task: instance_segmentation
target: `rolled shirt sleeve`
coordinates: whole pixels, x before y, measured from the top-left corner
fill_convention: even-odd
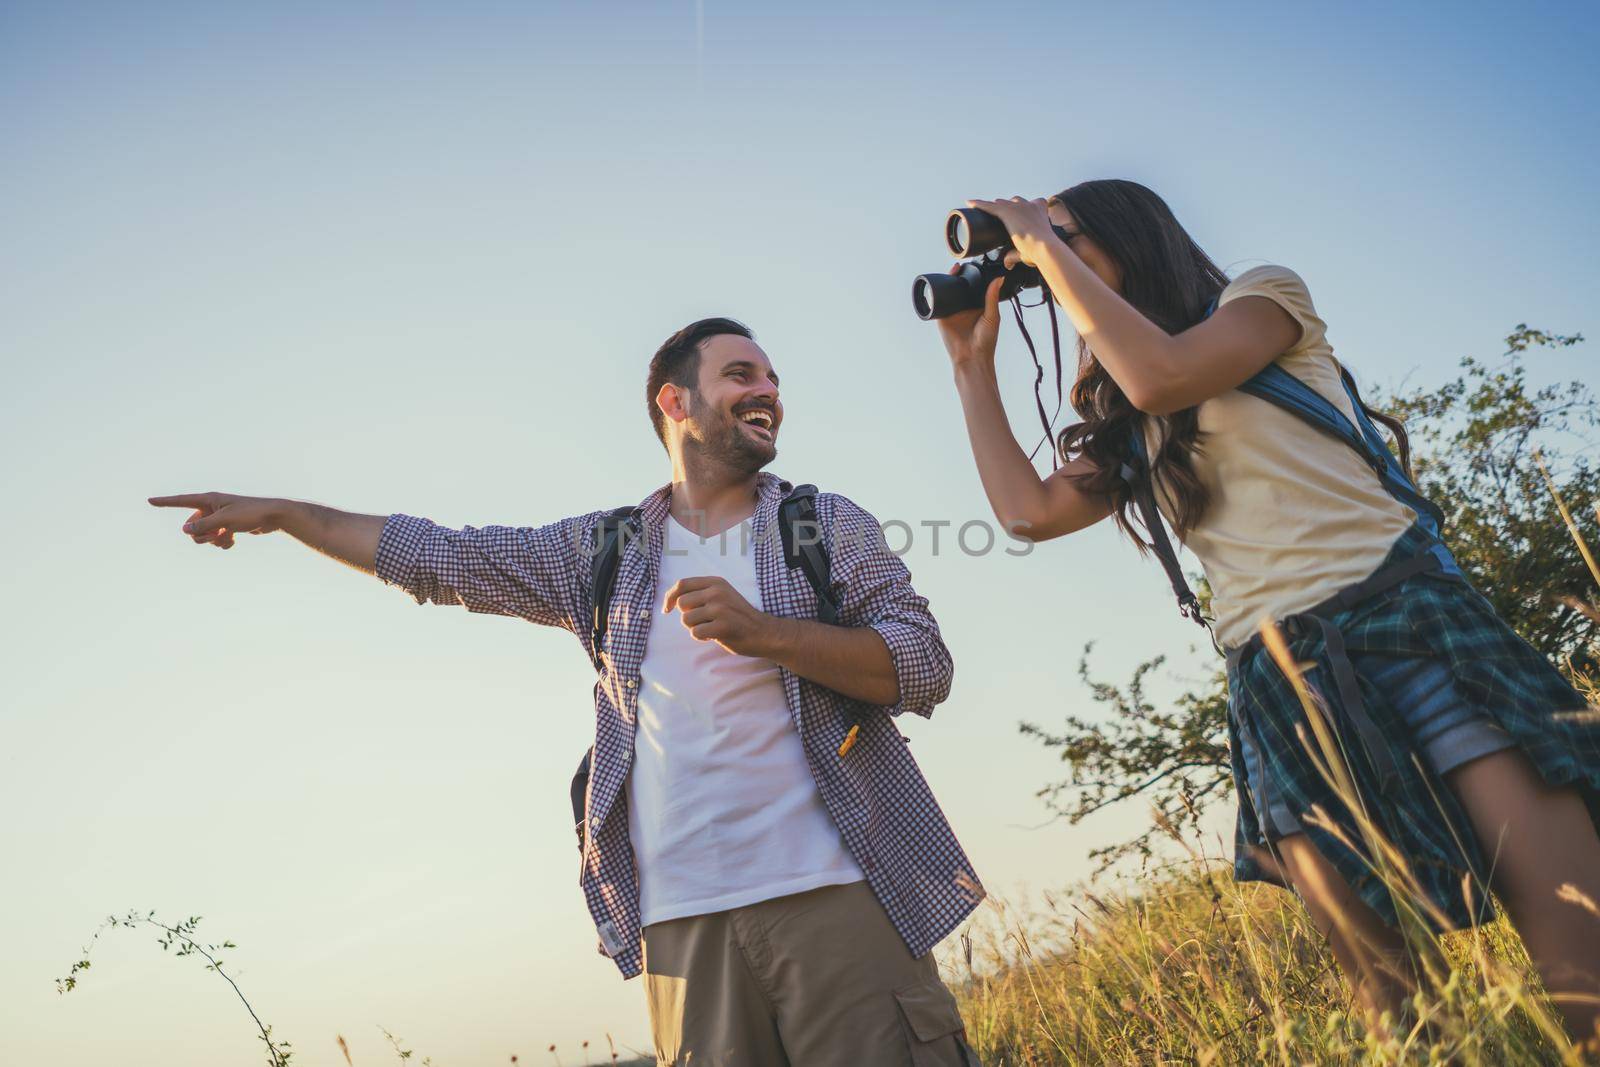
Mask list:
[[[885,708],[894,716],[908,711],[926,717],[949,696],[953,675],[953,662],[928,603],[912,586],[910,572],[901,559],[888,549],[876,518],[846,498],[828,493],[834,505],[831,526],[831,576],[841,599],[840,623],[852,626],[867,626],[877,631],[888,647],[898,682],[899,703]]]
[[[575,631],[587,613],[589,558],[586,539],[601,513],[597,512],[536,527],[487,526],[452,529],[422,518],[401,514],[390,515],[381,533],[376,558],[376,575],[387,584],[400,587],[419,604],[457,605],[473,612],[505,615]]]

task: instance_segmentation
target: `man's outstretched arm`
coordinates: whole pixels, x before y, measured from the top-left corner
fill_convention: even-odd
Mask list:
[[[350,513],[315,504],[274,498],[246,497],[220,493],[202,493],[148,498],[153,506],[194,509],[182,528],[196,544],[212,544],[225,550],[233,546],[236,533],[262,534],[282,531],[318,551],[370,574],[375,573],[378,544],[388,517]]]
[[[237,534],[284,531],[312,548],[405,590],[416,602],[463,606],[474,612],[507,615],[578,631],[578,621],[587,617],[588,559],[580,547],[599,513],[566,519],[540,527],[487,526],[452,529],[417,517],[361,515],[298,501],[207,493],[151,498],[153,506],[194,508],[183,529],[196,543],[231,547]]]

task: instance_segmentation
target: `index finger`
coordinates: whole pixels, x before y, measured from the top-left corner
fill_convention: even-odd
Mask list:
[[[715,579],[708,577],[691,577],[678,580],[668,591],[662,609],[664,613],[670,613],[680,597],[687,593],[708,587]]]
[[[147,498],[149,504],[158,507],[175,507],[208,508],[212,505],[212,494],[204,493],[153,497]]]

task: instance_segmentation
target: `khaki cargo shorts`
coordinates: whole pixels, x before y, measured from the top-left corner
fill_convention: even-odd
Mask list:
[[[658,1064],[695,1067],[979,1067],[969,1048],[955,999],[939,977],[932,953],[914,959],[866,882],[811,890],[722,912],[656,923],[644,929],[644,978]]]

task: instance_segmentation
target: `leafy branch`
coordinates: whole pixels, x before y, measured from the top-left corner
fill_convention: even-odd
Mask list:
[[[1048,748],[1060,749],[1060,758],[1069,765],[1067,778],[1038,790],[1046,805],[1075,825],[1104,808],[1147,793],[1158,814],[1150,826],[1130,840],[1090,851],[1100,871],[1131,855],[1150,858],[1164,822],[1195,828],[1208,803],[1231,788],[1226,731],[1227,704],[1223,672],[1217,670],[1201,692],[1187,691],[1165,708],[1151,700],[1146,691],[1146,679],[1166,663],[1163,656],[1139,664],[1129,682],[1121,687],[1092,677],[1089,665],[1092,643],[1083,649],[1077,673],[1095,702],[1108,707],[1110,713],[1092,718],[1068,714],[1064,729],[1057,733],[1024,721],[1018,729]]]
[[[274,1040],[270,1026],[264,1024],[232,976],[228,974],[218,953],[236,948],[236,944],[227,940],[217,943],[204,943],[193,937],[202,918],[193,916],[171,925],[156,918],[154,910],[147,912],[131,911],[124,916],[108,916],[97,929],[82,950],[80,958],[72,964],[66,976],[55,980],[58,994],[65,994],[77,988],[80,974],[90,969],[92,949],[106,931],[118,928],[134,929],[147,926],[161,931],[158,941],[163,950],[177,957],[197,956],[205,960],[205,969],[216,973],[228,983],[258,1028],[260,1038],[267,1047],[269,1067],[289,1067],[292,1055],[291,1042]]]

